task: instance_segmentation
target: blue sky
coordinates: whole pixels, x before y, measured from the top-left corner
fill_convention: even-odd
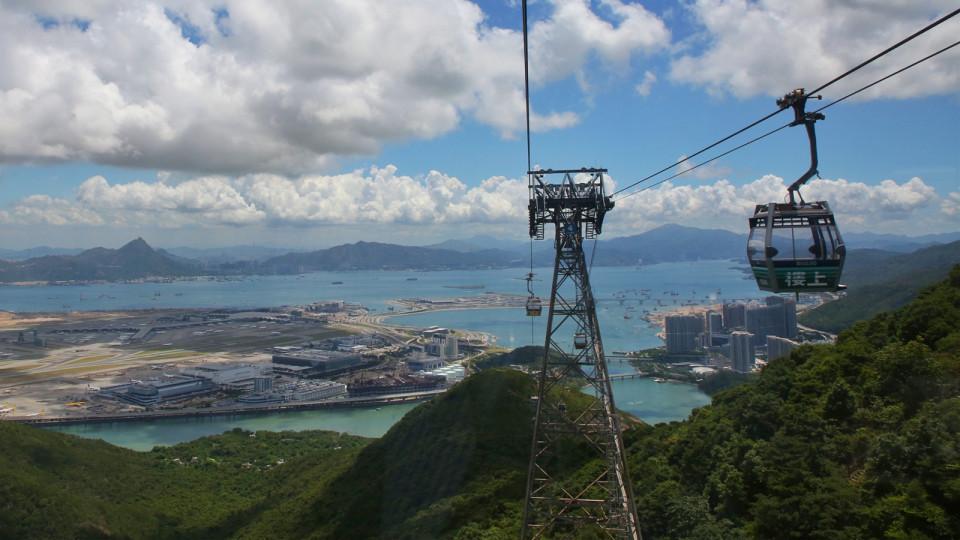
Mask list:
[[[526,235],[526,168],[520,4],[515,0],[362,0],[319,2],[164,1],[0,2],[0,248],[118,246],[140,235],[156,247],[208,247],[256,243],[311,249],[362,240],[419,245],[480,234],[521,240]],[[545,168],[606,167],[611,185],[625,187],[776,110],[775,99],[796,87],[815,88],[957,7],[949,1],[863,3],[693,0],[688,2],[601,0],[539,0],[529,3],[533,121],[532,161]],[[959,46],[826,111],[826,120],[817,123],[821,177],[804,188],[806,199],[829,199],[843,231],[914,234],[960,231],[960,50]],[[677,170],[655,177],[629,192],[607,217],[606,237],[636,234],[667,223],[742,231],[754,204],[783,199],[785,187],[805,170],[809,159],[804,131],[790,128],[682,176],[651,186]],[[828,89],[807,110],[827,104],[957,40],[960,15]],[[693,159],[694,165],[790,121],[789,110],[726,144]]]

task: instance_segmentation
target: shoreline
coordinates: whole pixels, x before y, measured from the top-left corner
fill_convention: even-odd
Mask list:
[[[86,414],[74,416],[46,417],[41,416],[35,417],[11,416],[3,420],[37,426],[54,426],[143,421],[148,420],[197,418],[215,416],[251,415],[313,410],[352,408],[366,408],[428,401],[448,389],[434,390],[405,394],[393,394],[371,397],[334,399],[308,402],[287,402],[264,405],[248,405],[232,407],[221,407],[142,411],[108,414]]]
[[[302,330],[269,322],[237,321],[246,323],[241,331],[224,326],[171,329],[155,325],[162,337],[154,335],[137,344],[127,344],[115,330],[114,324],[125,329],[152,328],[156,318],[217,311],[222,308],[161,308],[105,311],[21,312],[0,311],[0,332],[5,332],[4,341],[17,347],[16,334],[38,328],[50,336],[51,345],[37,347],[30,343],[20,348],[29,351],[26,356],[0,359],[0,401],[10,401],[21,415],[46,410],[46,417],[80,411],[69,408],[71,402],[88,401],[83,411],[91,405],[83,388],[115,384],[162,374],[163,369],[205,362],[270,362],[270,347],[303,339],[310,332],[379,333],[390,336],[395,343],[417,339],[415,332],[420,328],[392,318],[436,312],[505,309],[524,309],[526,296],[498,293],[486,293],[475,297],[385,299],[386,304],[408,310],[371,312],[365,309],[333,316],[327,324],[307,318],[299,319]],[[709,309],[720,310],[720,304],[710,304],[666,306],[644,318],[645,325],[656,326],[662,331],[665,318],[672,314],[701,313]],[[486,332],[451,327],[459,336],[481,347],[492,346],[502,347],[494,335]],[[82,339],[92,332],[100,332],[89,344]],[[52,335],[62,328],[74,333]],[[98,414],[114,415],[120,411],[103,411]],[[194,337],[205,330],[208,337]],[[260,308],[275,313],[278,308]]]

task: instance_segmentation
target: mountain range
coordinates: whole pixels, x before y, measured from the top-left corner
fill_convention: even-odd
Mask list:
[[[0,261],[0,282],[12,282],[94,280],[114,281],[152,277],[176,277],[198,275],[199,265],[175,258],[168,253],[154,250],[140,237],[118,249],[96,248],[86,250],[76,255],[50,255],[19,261]]]
[[[424,247],[362,241],[308,252],[295,252],[261,246],[243,246],[210,250],[186,248],[153,250],[141,237],[118,249],[96,248],[71,254],[47,255],[20,258],[23,254],[55,251],[45,247],[21,252],[0,251],[7,254],[9,260],[0,259],[0,282],[123,280],[144,278],[228,274],[302,273],[316,271],[369,270],[431,270],[505,268],[529,265],[532,246],[534,267],[552,267],[555,256],[552,241],[527,243],[500,240],[487,236],[477,236],[467,240],[452,240]],[[723,230],[700,229],[671,224],[636,235],[599,241],[595,250],[591,241],[584,245],[592,264],[599,266],[623,266],[694,260],[744,259],[746,235]],[[891,246],[890,250],[870,249],[855,249],[848,239],[848,259],[852,268],[858,260],[871,261],[874,267],[908,247],[938,245],[937,241],[960,236],[954,235],[930,235],[913,239],[904,236],[870,235],[862,237],[871,245]]]
[[[491,249],[469,252],[368,242],[358,242],[326,249],[303,253],[291,253],[264,261],[260,267],[283,273],[311,271],[430,269],[434,270],[500,268],[520,265],[524,262],[517,255],[501,250]]]

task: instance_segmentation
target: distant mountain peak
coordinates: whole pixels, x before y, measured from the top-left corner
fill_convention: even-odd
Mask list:
[[[150,254],[154,253],[153,248],[141,237],[138,238],[129,242],[117,250],[119,253],[126,254]]]

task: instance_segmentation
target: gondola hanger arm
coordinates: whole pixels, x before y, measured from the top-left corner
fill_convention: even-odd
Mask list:
[[[793,108],[795,117],[790,126],[805,125],[810,147],[811,160],[810,167],[801,177],[788,187],[789,204],[795,205],[797,198],[802,205],[803,199],[799,192],[799,188],[806,183],[809,179],[818,174],[818,158],[815,125],[815,121],[825,119],[824,115],[818,112],[810,113],[805,112],[805,105],[808,98],[821,99],[820,94],[816,96],[805,94],[804,89],[799,88],[777,100],[777,104],[782,111],[788,107]]]

